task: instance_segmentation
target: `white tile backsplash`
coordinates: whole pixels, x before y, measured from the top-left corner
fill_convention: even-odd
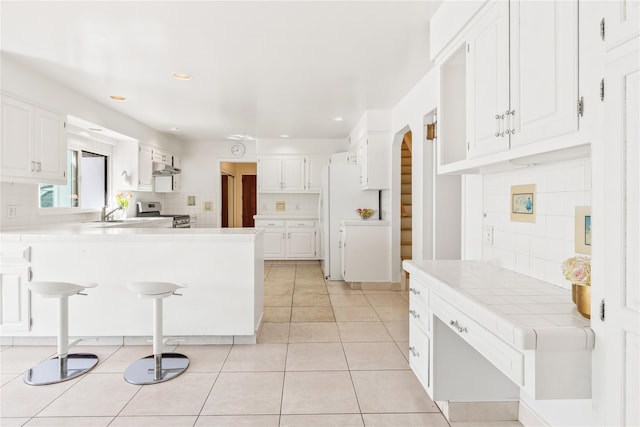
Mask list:
[[[576,206],[590,205],[591,199],[591,159],[580,159],[548,165],[535,166],[519,170],[483,175],[483,208],[484,212],[483,227],[494,226],[494,245],[483,244],[483,259],[493,261],[506,268],[569,289],[570,285],[562,276],[560,266],[564,259],[574,255],[574,210]],[[536,184],[536,223],[511,222],[509,211],[511,185]]]
[[[258,193],[258,214],[267,215],[318,215],[318,206],[319,194],[315,193],[311,194],[285,193]],[[285,202],[285,211],[280,211],[276,210],[276,202]]]

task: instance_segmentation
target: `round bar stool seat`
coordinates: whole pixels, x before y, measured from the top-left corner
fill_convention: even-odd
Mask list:
[[[181,353],[162,353],[163,336],[162,329],[162,309],[163,299],[172,295],[180,295],[175,293],[179,289],[186,286],[168,282],[136,282],[126,285],[130,290],[138,294],[139,298],[153,298],[153,354],[133,362],[125,371],[124,376],[127,382],[138,385],[156,384],[170,380],[182,374],[189,367],[189,358]]]
[[[27,283],[28,290],[45,298],[55,298],[59,299],[58,318],[57,356],[42,362],[25,372],[23,379],[27,385],[45,385],[58,383],[75,378],[91,370],[98,362],[98,358],[95,354],[85,353],[68,353],[69,347],[73,345],[76,341],[69,343],[68,328],[68,296],[79,294],[85,289],[97,286],[96,284],[81,285],[65,282],[47,282],[42,281]]]

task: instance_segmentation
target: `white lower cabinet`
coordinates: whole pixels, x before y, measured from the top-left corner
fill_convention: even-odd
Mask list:
[[[255,227],[260,228],[264,228],[264,255],[265,259],[314,259],[317,257],[316,234],[316,220],[255,220]]]
[[[30,327],[30,311],[31,307],[30,298],[30,293],[26,285],[30,281],[31,271],[30,263],[31,253],[30,248],[22,245],[15,246],[6,242],[3,246],[1,262],[2,267],[0,273],[0,299],[1,303],[0,316],[0,333],[23,331],[29,331]]]
[[[344,280],[348,282],[389,282],[391,278],[391,265],[389,256],[391,245],[391,229],[389,221],[379,220],[342,220],[341,225],[340,239],[341,257],[341,267]]]

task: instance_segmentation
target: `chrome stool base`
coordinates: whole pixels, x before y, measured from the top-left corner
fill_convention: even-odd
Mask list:
[[[25,383],[29,385],[45,385],[58,383],[75,378],[93,369],[98,364],[98,358],[95,354],[83,353],[74,353],[62,358],[56,357],[46,360],[26,371],[23,378]]]
[[[163,353],[160,355],[151,355],[138,360],[129,365],[124,374],[125,380],[131,384],[140,385],[154,384],[164,382],[172,379],[183,373],[189,365],[189,360],[187,356],[177,353]]]

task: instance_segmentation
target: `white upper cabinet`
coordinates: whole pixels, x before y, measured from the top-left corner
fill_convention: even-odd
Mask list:
[[[497,1],[491,8],[486,16],[469,35],[467,42],[467,107],[468,111],[467,120],[468,156],[475,157],[509,149],[509,140],[502,125],[504,113],[508,114],[509,106],[509,2]]]
[[[471,31],[468,38],[468,129],[469,147],[468,158],[476,157],[567,134],[578,130],[578,10],[576,1],[510,2],[498,1],[491,5],[487,14]]]
[[[62,184],[66,183],[66,153],[67,145],[65,123],[64,116],[3,93],[2,98],[2,145],[1,152],[2,180],[8,181],[35,182],[39,183]]]
[[[363,189],[370,190],[382,190],[390,188],[390,170],[389,161],[391,154],[391,148],[390,133],[384,132],[382,133],[368,133],[361,139],[358,150],[358,162],[361,167],[361,184]]]
[[[139,151],[138,160],[138,182],[137,191],[151,191],[153,186],[153,150],[151,147],[140,145],[138,151]]]
[[[300,157],[284,157],[282,160],[282,169],[283,185],[282,189],[285,191],[302,191],[305,189],[304,168],[304,158]]]
[[[329,156],[321,155],[314,156],[309,156],[305,157],[305,182],[306,190],[310,192],[320,192],[321,186],[322,168],[329,164]]]
[[[322,166],[328,164],[328,156],[263,156],[258,159],[258,188],[260,192],[295,192],[293,193],[319,192],[320,188],[321,174]]]
[[[579,51],[578,1],[557,0],[553,1],[490,1],[450,43],[440,60],[441,91],[438,140],[439,173],[464,172],[477,172],[483,167],[525,157],[545,155],[552,151],[565,150],[564,158],[578,157],[588,155],[588,150],[581,149],[591,141],[579,132]],[[464,90],[465,106],[461,107],[459,97]],[[460,76],[459,69],[464,69],[464,76]],[[465,59],[459,54],[465,50]]]
[[[606,50],[610,50],[640,34],[640,1],[636,0],[608,0],[606,9],[605,16],[601,23],[601,35],[605,43]]]
[[[510,133],[511,148],[576,132],[578,128],[578,5],[576,1],[557,0],[540,2],[520,1],[510,2],[510,79],[511,83],[510,94],[511,101],[510,115],[505,118],[506,133]]]

